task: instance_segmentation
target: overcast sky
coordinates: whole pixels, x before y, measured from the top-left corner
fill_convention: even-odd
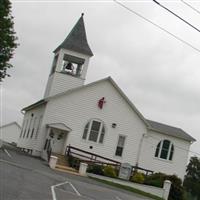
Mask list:
[[[137,16],[133,14],[111,1],[94,1],[93,3],[90,1],[30,1],[13,1],[13,13],[19,46],[16,51],[14,58],[12,62],[15,67],[9,71],[12,77],[5,80],[2,85],[2,102],[3,106],[2,111],[2,124],[8,123],[15,120],[21,124],[23,116],[19,111],[24,107],[41,99],[43,95],[53,58],[53,51],[65,38],[80,16],[83,11],[85,13],[84,17],[88,41],[94,54],[90,62],[86,82],[87,83],[109,76],[111,76],[144,116],[149,119],[175,126],[180,127],[199,141],[192,145],[191,150],[200,153],[200,69],[199,65],[200,61],[200,52],[196,51],[170,36]],[[171,32],[200,49],[200,33],[196,31],[151,1],[133,1],[122,2],[127,6]],[[159,1],[195,26],[199,28],[200,15],[180,1]],[[191,5],[200,10],[200,3],[190,1]]]

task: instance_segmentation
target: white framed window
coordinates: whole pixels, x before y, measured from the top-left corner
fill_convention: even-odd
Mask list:
[[[23,136],[24,139],[25,137],[26,132],[28,125],[28,119],[27,119],[24,126],[25,126]]]
[[[35,139],[39,138],[38,137],[39,131],[41,124],[43,116],[42,115],[38,118],[38,122],[35,134]]]
[[[173,158],[174,150],[174,146],[171,141],[167,140],[163,140],[159,142],[156,148],[155,155],[155,157],[162,158],[160,159],[170,160],[170,162]]]
[[[35,128],[37,117],[35,117],[33,123],[31,134],[30,138],[33,138],[33,133],[34,135]]]
[[[20,139],[22,137],[25,126],[25,120],[23,120],[23,123],[20,135]]]
[[[28,131],[26,137],[27,139],[29,137],[29,133],[30,133],[33,119],[33,117],[31,116],[29,124]]]
[[[82,134],[82,139],[98,143],[103,143],[105,134],[105,130],[104,123],[101,121],[96,119],[92,119],[91,121],[87,123],[84,129],[83,136]]]
[[[126,136],[120,135],[119,136],[118,141],[115,153],[116,156],[120,156],[121,157],[123,153],[125,142]]]

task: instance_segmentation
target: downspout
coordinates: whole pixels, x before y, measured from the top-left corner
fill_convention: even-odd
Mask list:
[[[146,136],[145,132],[144,135],[143,133],[139,143],[139,147],[136,159],[136,167],[140,166],[139,165],[139,161],[141,153],[143,141],[145,136]]]

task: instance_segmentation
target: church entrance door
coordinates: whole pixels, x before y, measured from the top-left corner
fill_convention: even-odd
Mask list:
[[[50,141],[52,153],[60,154],[64,154],[65,147],[64,147],[67,137],[68,132],[62,130],[54,129],[51,128],[49,135],[51,142]]]

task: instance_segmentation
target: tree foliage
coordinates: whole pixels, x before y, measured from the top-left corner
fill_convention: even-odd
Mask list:
[[[191,157],[189,164],[188,164],[186,172],[187,172],[186,177],[185,175],[184,185],[187,191],[192,194],[192,195],[197,197],[198,200],[200,200],[200,159],[196,157]]]
[[[11,14],[11,2],[8,0],[0,0],[0,82],[7,76],[9,76],[8,72],[7,74],[7,69],[13,66],[9,63],[9,62],[12,57],[13,57],[14,51],[17,46],[16,39],[17,41],[17,38],[15,34],[14,27],[13,17]]]
[[[183,200],[184,198],[184,190],[182,184],[182,180],[175,175],[168,175],[161,173],[157,173],[150,175],[146,177],[144,183],[148,185],[156,186],[157,187],[161,187],[162,189],[165,180],[170,180],[172,184],[171,187],[168,200]]]

